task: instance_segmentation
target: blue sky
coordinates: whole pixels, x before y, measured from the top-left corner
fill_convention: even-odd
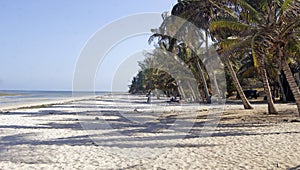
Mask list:
[[[34,0],[4,0],[0,2],[0,19],[1,23],[0,40],[0,90],[71,90],[74,69],[81,50],[89,39],[97,30],[115,20],[132,14],[148,12],[160,12],[169,11],[176,2],[176,0],[130,0],[126,1],[122,0],[103,1],[97,0],[46,0],[42,1]],[[131,47],[142,48],[147,47],[147,36],[141,36],[132,39],[112,51],[110,55],[110,64],[114,67],[120,65],[120,60],[125,60],[116,56],[120,54],[117,50],[127,49],[126,45]],[[96,82],[97,90],[110,90],[110,81],[114,78],[109,74],[102,74],[103,76],[97,75]],[[132,54],[139,49],[128,49],[126,50]],[[127,85],[122,84],[124,90]],[[102,73],[100,69],[97,73]]]

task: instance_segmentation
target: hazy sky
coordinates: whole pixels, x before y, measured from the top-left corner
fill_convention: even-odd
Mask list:
[[[6,0],[0,1],[0,19],[1,23],[0,40],[0,90],[72,90],[72,84],[73,74],[77,59],[80,54],[81,50],[92,35],[102,27],[117,19],[133,14],[147,12],[157,12],[161,13],[170,10],[177,0],[116,0],[107,1],[95,0],[46,0],[42,1],[34,0]],[[115,48],[109,55],[109,58],[104,65],[108,68],[121,71],[117,69],[124,59],[119,56],[121,54],[127,55],[132,54],[144,48],[148,48],[147,41],[148,36],[142,36],[133,38]],[[115,77],[108,73],[113,71],[105,70],[105,68],[99,68],[96,80],[96,86],[97,90],[110,90],[111,81]],[[127,85],[121,84],[125,90]],[[123,53],[124,49],[128,50]],[[118,90],[122,90],[121,86]],[[127,68],[123,66],[122,69]]]

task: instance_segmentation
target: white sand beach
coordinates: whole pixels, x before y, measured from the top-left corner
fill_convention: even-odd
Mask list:
[[[254,104],[255,110],[243,110],[242,105],[234,104],[218,105],[168,104],[165,99],[153,99],[152,104],[146,104],[146,96],[133,96],[123,95],[104,96],[61,103],[38,108],[32,108],[3,111],[0,115],[0,169],[125,169],[295,169],[300,168],[300,124],[295,114],[297,107],[293,104],[276,104],[281,115],[265,115],[267,104]]]

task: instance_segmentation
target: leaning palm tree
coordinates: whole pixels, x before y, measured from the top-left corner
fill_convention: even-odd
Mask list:
[[[277,24],[283,27],[277,29],[276,31],[280,31],[280,35],[277,35],[277,41],[278,41],[276,50],[278,55],[281,62],[283,71],[287,78],[288,83],[295,99],[298,108],[299,116],[300,114],[300,91],[297,85],[296,81],[290,68],[288,63],[292,60],[299,60],[300,56],[300,1],[290,1],[292,2],[287,1],[282,5],[278,19]]]
[[[253,35],[257,32],[259,32],[257,25],[249,22],[247,18],[246,22],[240,19],[233,20],[231,19],[220,19],[222,20],[213,21],[210,26],[211,32],[220,40],[217,44],[221,55],[225,57],[239,54],[247,52],[253,43]],[[268,79],[265,64],[266,55],[262,52],[259,54],[262,54],[258,56],[256,51],[251,54],[255,57],[254,64],[256,65],[259,61],[259,66],[262,77],[263,82],[265,91],[267,95],[268,105],[268,109],[269,113],[278,113],[274,105]],[[251,9],[247,9],[240,8],[247,11],[243,13],[250,13],[249,10],[256,15],[250,17],[253,18],[260,16],[256,10],[250,7],[247,7]],[[233,70],[230,66],[228,71],[233,72]],[[227,59],[227,64],[230,65],[230,63]],[[240,15],[242,15],[242,11]]]
[[[300,15],[300,2],[296,0],[288,0],[284,1],[272,2],[267,1],[267,5],[268,5],[264,11],[267,17],[266,21],[261,23],[266,26],[254,35],[253,40],[253,48],[255,53],[259,56],[266,55],[278,59],[276,64],[280,64],[284,73],[286,76],[288,83],[293,94],[298,108],[299,116],[300,114],[300,92],[290,68],[288,63],[292,57],[299,58],[299,53],[297,48],[297,44],[299,44],[299,37]]]

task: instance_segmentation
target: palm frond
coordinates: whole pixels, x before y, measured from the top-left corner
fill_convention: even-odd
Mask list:
[[[264,18],[263,17],[254,7],[252,7],[247,1],[243,0],[234,0],[242,9],[246,10],[247,13],[249,13],[249,16],[247,16],[254,20],[259,21]]]
[[[236,31],[240,32],[241,31],[245,31],[251,29],[251,27],[249,25],[238,22],[225,20],[220,20],[216,21],[212,21],[210,25],[210,28],[209,28],[211,32],[215,32],[220,30],[224,30],[225,28],[225,30]]]
[[[292,1],[293,0],[284,0],[286,1],[282,4],[280,12],[282,14],[288,7]]]
[[[255,39],[258,35],[259,37],[260,32],[256,33],[252,38],[251,43],[252,54],[254,66],[256,68],[258,68],[258,58],[256,57],[258,57],[255,50]]]
[[[226,39],[222,40],[219,44],[219,47],[222,49],[227,49],[232,46],[242,41],[240,40],[242,39],[235,38],[231,38],[233,39]]]
[[[240,43],[237,43],[233,44],[230,46],[228,48],[219,50],[220,55],[221,59],[225,57],[229,57],[236,53],[239,53],[247,51],[247,50],[251,45],[252,39],[253,38],[249,37],[245,39],[240,41]]]
[[[219,9],[224,11],[230,15],[232,17],[238,19],[238,15],[235,13],[225,5],[226,6],[222,5],[221,5],[215,2],[215,0],[209,0],[210,3]]]
[[[249,67],[248,69],[243,72],[239,72],[241,73],[239,74],[241,77],[242,78],[246,78],[253,77],[257,70],[255,70],[257,69],[253,67]]]
[[[290,30],[295,29],[300,27],[300,16],[299,16],[295,18],[294,22],[292,22],[288,25],[286,26],[282,32],[281,36],[287,35],[285,34],[288,33]]]

